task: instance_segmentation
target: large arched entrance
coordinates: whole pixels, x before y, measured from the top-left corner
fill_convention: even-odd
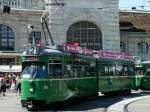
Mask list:
[[[70,26],[67,32],[67,40],[65,41],[70,42],[77,42],[81,45],[80,46],[89,48],[95,50],[101,50],[102,48],[102,35],[101,30],[97,27],[98,26],[90,22],[86,21],[81,21],[76,23],[75,23]]]
[[[0,25],[0,50],[4,51],[2,50],[6,51],[4,50],[13,51],[15,47],[15,34],[13,30],[8,26],[1,24]]]

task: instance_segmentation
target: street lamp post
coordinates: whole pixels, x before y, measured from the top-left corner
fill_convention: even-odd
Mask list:
[[[28,43],[29,45],[29,41],[30,35],[31,33],[34,28],[34,26],[29,24],[28,25]],[[32,40],[33,40],[32,44],[35,45],[35,39],[33,35]]]
[[[35,37],[33,35],[32,40],[34,42],[31,43],[29,42],[30,36],[31,33],[34,27],[34,26],[29,24],[28,27],[28,48],[27,52],[30,54],[36,54],[37,50],[36,52],[35,39]]]

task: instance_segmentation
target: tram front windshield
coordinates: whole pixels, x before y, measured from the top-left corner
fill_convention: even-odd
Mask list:
[[[46,66],[46,64],[42,62],[25,62],[24,61],[23,66],[22,78],[42,78],[46,77],[47,73]]]

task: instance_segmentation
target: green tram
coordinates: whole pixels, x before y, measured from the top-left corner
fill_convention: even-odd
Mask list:
[[[150,90],[150,61],[145,61],[141,62],[141,64],[139,66],[138,68],[137,66],[138,72],[141,76],[142,77],[141,80],[140,88],[144,90]]]
[[[122,53],[118,54],[104,51],[104,52],[102,51],[97,59],[98,79],[98,84],[99,92],[101,92],[106,95],[108,94],[112,94],[120,92],[125,92],[130,93],[132,88],[133,89],[135,90],[138,89],[138,88],[140,84],[140,78],[135,72],[135,67],[134,62],[131,55]]]
[[[21,100],[22,106],[26,106],[27,108],[31,108],[41,106],[58,102],[63,102],[70,99],[79,97],[83,97],[97,95],[99,91],[105,94],[110,94],[116,92],[129,91],[132,89],[136,89],[138,85],[136,84],[136,80],[134,63],[130,56],[122,55],[111,54],[111,57],[109,52],[99,52],[93,57],[93,51],[88,49],[77,46],[67,45],[62,45],[60,50],[48,47],[43,48],[39,50],[36,54],[32,54],[28,52],[24,53],[22,57],[22,69],[23,69],[22,73],[21,96]],[[116,56],[124,57],[123,58],[116,58]],[[126,56],[126,59],[124,58]]]

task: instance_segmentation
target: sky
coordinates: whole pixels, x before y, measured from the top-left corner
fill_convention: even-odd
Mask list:
[[[122,9],[131,9],[132,7],[136,7],[136,9],[149,10],[150,10],[150,0],[119,0],[119,8]],[[143,6],[144,6],[144,8],[140,7]]]

